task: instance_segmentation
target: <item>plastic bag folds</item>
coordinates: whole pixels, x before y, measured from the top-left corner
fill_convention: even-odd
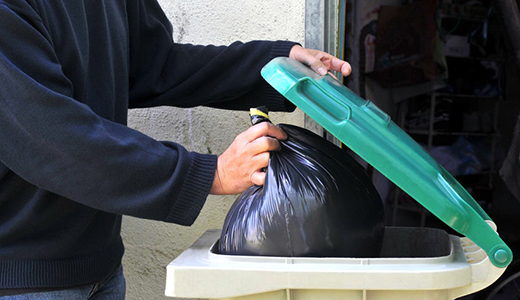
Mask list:
[[[280,142],[283,148],[279,151],[271,152],[264,185],[250,187],[236,199],[225,220],[219,244],[219,253],[224,254],[237,255],[335,257],[377,257],[381,249],[384,232],[384,208],[381,199],[364,168],[343,150],[325,139],[305,129],[296,126],[281,124],[280,126],[288,135],[288,139]]]

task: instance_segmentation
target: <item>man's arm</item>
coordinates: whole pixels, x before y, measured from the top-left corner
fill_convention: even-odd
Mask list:
[[[216,156],[189,152],[180,145],[169,142],[160,142],[125,126],[100,117],[87,106],[72,98],[74,88],[69,79],[63,74],[63,70],[41,21],[30,15],[30,7],[23,16],[4,5],[0,4],[0,26],[2,33],[0,40],[0,132],[0,161],[21,178],[38,187],[91,207],[110,212],[189,225],[195,220],[212,186],[217,160]]]

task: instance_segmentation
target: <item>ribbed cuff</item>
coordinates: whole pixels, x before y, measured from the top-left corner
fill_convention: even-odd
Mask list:
[[[274,89],[271,88],[265,92],[266,99],[265,100],[267,104],[271,111],[280,111],[291,112],[295,110],[296,106],[286,99]],[[279,57],[288,57],[293,46],[301,44],[289,41],[276,41],[273,45],[270,54],[270,60]],[[279,105],[283,103],[283,107]]]
[[[296,107],[293,103],[288,100],[277,91],[270,87],[265,93],[265,103],[269,109],[270,111],[274,111],[293,112],[296,108]]]
[[[270,59],[272,59],[276,57],[288,57],[293,46],[297,45],[301,45],[299,43],[288,41],[276,41],[273,45],[270,55]]]
[[[208,196],[212,186],[217,165],[217,155],[203,154],[192,152],[192,164],[184,182],[177,200],[165,221],[187,226],[192,225],[198,216]]]

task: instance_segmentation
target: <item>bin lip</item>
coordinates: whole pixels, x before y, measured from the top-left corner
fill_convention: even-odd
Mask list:
[[[368,258],[358,257],[291,257],[269,256],[230,255],[218,253],[218,246],[220,234],[215,236],[210,246],[206,246],[206,253],[208,262],[218,264],[240,264],[249,263],[258,264],[256,263],[279,265],[299,265],[303,266],[308,265],[321,265],[326,266],[331,265],[346,266],[361,265],[365,266],[370,265],[403,265],[401,266],[448,264],[456,262],[455,256],[455,252],[461,249],[460,238],[446,233],[450,249],[447,255],[428,257],[372,257]],[[420,228],[425,230],[440,231],[445,232],[444,230],[433,228]],[[407,229],[411,229],[406,227],[388,227],[386,228]]]
[[[373,258],[367,259],[289,258],[278,258],[272,263],[273,258],[267,257],[246,257],[233,257],[244,261],[230,261],[223,255],[213,255],[214,262],[210,256],[210,250],[219,238],[221,230],[207,230],[195,243],[167,266],[166,286],[165,294],[172,297],[197,298],[229,298],[248,295],[254,295],[276,290],[336,290],[340,291],[353,290],[363,291],[374,290],[385,290],[406,295],[415,290],[445,290],[448,294],[461,295],[482,289],[501,275],[504,269],[494,267],[488,259],[472,264],[467,261],[461,243],[461,238],[451,235],[449,237],[453,247],[450,255],[452,259],[445,261],[438,259],[384,259]],[[341,261],[344,263],[319,263],[324,261],[334,262]]]

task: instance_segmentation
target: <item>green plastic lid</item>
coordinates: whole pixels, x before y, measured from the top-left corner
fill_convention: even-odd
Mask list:
[[[269,84],[347,146],[454,230],[467,237],[484,250],[494,265],[498,267],[506,267],[512,260],[512,252],[486,221],[491,219],[466,190],[414,140],[390,119],[388,115],[371,102],[363,99],[329,75],[321,76],[294,59],[280,57],[274,59],[263,68],[261,74]]]

